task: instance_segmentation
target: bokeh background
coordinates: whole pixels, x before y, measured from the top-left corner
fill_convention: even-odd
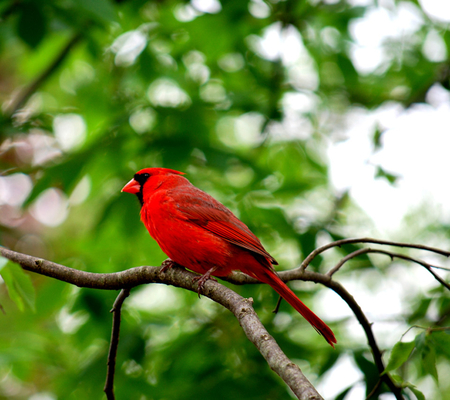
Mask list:
[[[3,0],[0,4],[0,245],[91,272],[113,272],[140,265],[159,265],[166,258],[140,222],[137,198],[119,191],[139,168],[159,166],[185,171],[189,180],[231,208],[258,236],[283,269],[293,268],[318,245],[346,237],[374,236],[381,239],[420,243],[448,249],[450,216],[448,181],[450,125],[450,3],[446,0],[303,0],[299,1],[139,0]],[[293,397],[283,382],[271,371],[229,312],[205,298],[171,287],[152,285],[135,289],[125,305],[116,379],[118,399],[277,399]],[[0,259],[0,399],[101,399],[111,323],[110,309],[117,293],[80,289],[52,279],[23,273],[19,268]],[[290,285],[335,331],[339,344],[334,351],[285,303],[275,317],[271,312],[278,298],[267,286],[231,287],[243,296],[253,297],[260,318],[283,349],[327,399],[364,399],[377,381],[377,373],[362,330],[345,304],[333,292],[310,283],[296,282]],[[354,296],[368,316],[387,360],[393,347],[412,325],[445,327],[449,325],[450,297],[420,266],[395,262],[381,256],[364,256],[350,262],[336,276]],[[399,382],[410,383],[419,389],[405,390],[406,398],[450,399],[450,340],[445,331],[425,335],[424,329],[414,327],[402,339],[416,344],[405,365],[394,371]],[[316,260],[310,268],[324,272],[356,246],[333,250]],[[447,260],[412,251],[413,255],[444,266]],[[372,398],[393,399],[382,385]]]

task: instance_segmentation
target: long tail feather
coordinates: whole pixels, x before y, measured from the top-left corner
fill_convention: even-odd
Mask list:
[[[268,284],[282,297],[297,311],[310,323],[319,334],[323,336],[328,343],[334,348],[334,345],[337,341],[331,329],[298,298],[286,284],[279,278],[277,274],[269,269],[265,269],[263,270],[259,270],[255,275],[255,271],[252,271],[256,278],[262,282]]]

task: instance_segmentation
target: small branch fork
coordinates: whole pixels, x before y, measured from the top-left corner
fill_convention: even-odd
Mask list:
[[[115,361],[119,336],[121,307],[131,288],[146,283],[164,283],[197,292],[197,285],[193,278],[199,276],[181,268],[175,267],[163,271],[157,267],[142,266],[115,273],[103,274],[90,273],[73,269],[52,262],[16,252],[0,247],[0,252],[2,256],[21,265],[23,269],[44,275],[81,287],[110,290],[122,289],[113,306],[113,324],[110,350],[108,358],[108,372],[104,390],[108,400],[114,399],[113,385]],[[422,260],[398,253],[374,248],[362,248],[347,255],[325,274],[307,270],[308,265],[320,254],[332,248],[350,244],[358,244],[365,243],[422,250],[449,257],[450,252],[427,246],[365,238],[355,238],[336,241],[316,249],[306,257],[300,267],[293,270],[278,272],[282,281],[301,280],[320,283],[336,292],[348,305],[360,323],[367,337],[380,377],[377,388],[383,381],[398,400],[403,399],[402,389],[395,384],[388,373],[383,374],[385,368],[382,358],[382,353],[377,344],[371,324],[354,298],[341,284],[332,278],[347,261],[364,254],[381,254],[419,264],[428,270],[439,283],[450,290],[450,285],[434,272],[433,268],[449,269],[432,265]],[[299,399],[323,399],[296,365],[289,360],[261,323],[253,309],[251,299],[245,299],[219,283],[210,280],[205,282],[202,293],[231,311],[235,315],[248,338],[258,349],[271,367],[285,382]],[[241,273],[234,273],[225,279],[235,284],[252,284],[260,282]]]
[[[401,388],[397,386],[388,373],[383,374],[385,368],[382,356],[382,352],[378,346],[372,329],[372,325],[367,318],[359,305],[350,293],[338,282],[332,279],[333,275],[348,261],[360,255],[364,254],[375,253],[387,255],[392,259],[397,258],[419,264],[428,270],[438,282],[448,289],[450,289],[450,285],[446,282],[433,271],[433,268],[449,270],[446,268],[432,265],[421,260],[401,254],[379,249],[363,248],[355,251],[343,258],[326,274],[322,274],[312,271],[306,269],[311,262],[320,254],[334,247],[340,247],[347,244],[353,244],[366,243],[406,248],[417,249],[449,257],[450,252],[435,248],[422,245],[387,241],[369,238],[353,238],[332,242],[316,249],[307,256],[299,268],[287,271],[282,271],[278,273],[281,279],[286,282],[296,280],[311,281],[315,283],[319,283],[335,291],[348,305],[361,325],[366,335],[369,347],[371,348],[375,363],[380,375],[380,380],[376,386],[378,387],[383,381],[386,384],[397,399],[403,399]],[[234,274],[232,278],[226,280],[235,284],[242,284],[259,283],[258,281],[243,274]],[[373,393],[377,392],[374,388]]]

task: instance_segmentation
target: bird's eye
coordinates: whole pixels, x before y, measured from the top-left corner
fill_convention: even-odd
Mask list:
[[[150,174],[148,173],[142,173],[140,174],[136,174],[134,175],[134,179],[142,185],[147,181],[150,176]]]

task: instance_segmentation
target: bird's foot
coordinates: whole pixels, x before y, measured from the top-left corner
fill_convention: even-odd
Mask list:
[[[159,272],[160,274],[163,273],[164,273],[169,269],[176,266],[180,267],[181,266],[174,261],[170,259],[166,259],[161,265],[161,268]]]
[[[201,293],[203,290],[204,285],[206,282],[206,281],[210,279],[217,282],[217,280],[213,277],[211,275],[216,269],[216,267],[213,267],[204,274],[198,277],[193,278],[194,281],[198,281],[198,288],[197,290],[199,298],[200,298]]]

